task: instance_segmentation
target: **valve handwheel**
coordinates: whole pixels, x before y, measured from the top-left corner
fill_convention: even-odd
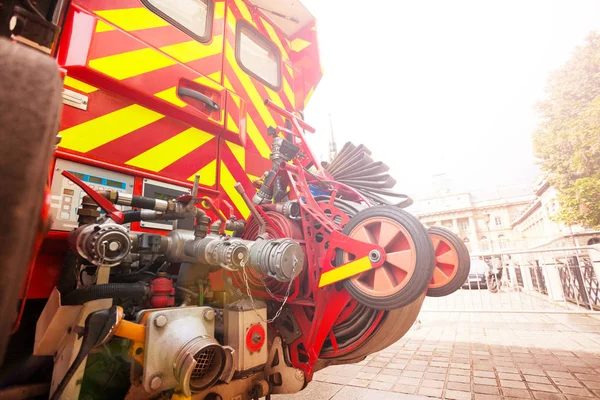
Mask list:
[[[470,259],[468,251],[463,241],[449,230],[439,227],[430,227],[429,232],[434,249],[435,257],[435,265],[433,275],[427,291],[427,296],[434,297],[439,297],[451,294],[460,288],[466,282],[470,268]]]
[[[352,238],[379,245],[385,250],[385,263],[380,267],[366,271],[354,277],[345,280],[343,284],[352,297],[368,307],[381,310],[393,310],[407,305],[418,299],[425,291],[431,279],[433,271],[433,247],[426,228],[413,216],[405,211],[392,206],[377,206],[365,209],[356,214],[344,228],[344,233]],[[352,261],[353,255],[344,252],[338,251],[336,259],[337,266]]]

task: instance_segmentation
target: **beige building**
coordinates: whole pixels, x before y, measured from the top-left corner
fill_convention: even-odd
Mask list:
[[[530,249],[539,248],[554,248],[580,246],[600,243],[600,232],[583,228],[579,226],[569,226],[555,221],[554,217],[559,211],[559,204],[557,200],[557,191],[544,179],[540,179],[536,184],[534,190],[536,197],[523,212],[512,221],[512,225],[514,232],[514,237],[525,244],[524,248]]]
[[[527,207],[537,198],[530,188],[523,186],[514,186],[487,191],[453,194],[448,194],[436,197],[423,199],[416,201],[409,211],[418,217],[427,226],[443,226],[453,231],[464,241],[472,255],[507,250],[521,247],[522,238],[513,231],[512,221],[524,212]]]

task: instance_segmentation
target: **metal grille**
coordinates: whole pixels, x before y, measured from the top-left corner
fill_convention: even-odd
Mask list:
[[[207,373],[211,368],[214,359],[216,354],[216,350],[214,347],[210,347],[197,352],[194,358],[196,360],[196,364],[192,372],[191,377],[192,382],[197,380],[201,380]]]
[[[597,274],[600,274],[600,246],[518,251],[472,255],[472,268],[463,288],[448,296],[439,298],[428,297],[425,301],[422,311],[453,311],[468,312],[472,311],[497,312],[574,313],[600,313],[600,286]],[[473,269],[474,260],[479,260],[479,268]]]

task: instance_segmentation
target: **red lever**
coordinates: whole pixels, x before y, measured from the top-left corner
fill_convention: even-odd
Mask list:
[[[67,171],[63,171],[62,175],[72,181],[83,190],[89,196],[106,212],[108,216],[116,222],[116,223],[121,224],[124,222],[124,217],[123,213],[116,208],[114,204],[94,190],[87,185],[73,174]]]

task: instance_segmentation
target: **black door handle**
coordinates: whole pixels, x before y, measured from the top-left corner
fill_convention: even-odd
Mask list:
[[[213,99],[206,95],[198,91],[189,88],[183,87],[177,87],[177,94],[181,97],[189,97],[204,103],[209,111],[216,111],[216,112],[220,111],[220,107]]]

